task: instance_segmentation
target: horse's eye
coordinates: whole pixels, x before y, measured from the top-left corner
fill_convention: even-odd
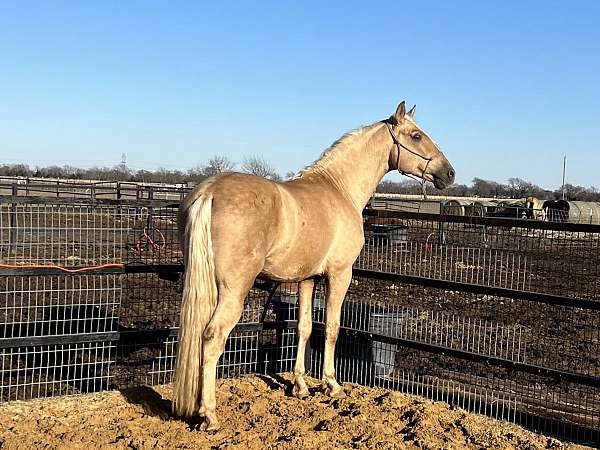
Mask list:
[[[412,139],[416,141],[420,140],[421,138],[421,134],[418,132],[413,132],[411,135]]]

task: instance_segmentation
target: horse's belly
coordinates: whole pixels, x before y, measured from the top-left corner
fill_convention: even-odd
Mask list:
[[[267,258],[263,269],[260,275],[276,281],[300,281],[313,276],[323,274],[322,261],[318,258],[295,258],[291,255],[279,254]]]

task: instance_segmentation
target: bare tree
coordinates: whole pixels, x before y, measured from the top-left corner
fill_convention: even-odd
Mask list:
[[[199,171],[202,176],[208,177],[223,172],[228,172],[232,171],[235,167],[235,163],[230,160],[225,156],[215,155],[205,164],[201,166]]]
[[[243,172],[263,177],[272,180],[277,181],[281,180],[281,176],[277,172],[270,163],[263,158],[258,156],[253,156],[249,157],[245,157],[242,164],[241,168]]]

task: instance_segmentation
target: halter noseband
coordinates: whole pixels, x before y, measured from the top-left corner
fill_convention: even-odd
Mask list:
[[[424,176],[427,170],[429,164],[435,157],[430,157],[428,158],[419,153],[412,150],[401,143],[393,133],[391,125],[389,121],[385,121],[388,130],[391,136],[393,142],[396,146],[398,151],[397,168],[398,172],[403,175],[413,179],[420,182],[424,196],[426,199],[425,181]],[[427,161],[425,167],[422,172],[420,180],[413,175],[401,170],[400,166],[400,162],[401,148],[418,157],[426,161]]]

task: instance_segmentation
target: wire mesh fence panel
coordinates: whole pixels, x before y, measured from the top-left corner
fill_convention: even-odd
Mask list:
[[[471,284],[597,300],[600,290],[600,229],[595,231],[574,231],[546,229],[544,223],[539,223],[533,228],[514,226],[517,222],[505,221],[506,225],[486,225],[465,223],[449,216],[420,215],[395,213],[395,217],[367,217],[365,223],[365,245],[355,265],[356,268]]]
[[[296,333],[294,329],[266,330],[233,331],[226,341],[225,349],[217,364],[216,371],[217,378],[227,378],[258,374],[270,374],[292,371],[295,362],[297,343]],[[174,379],[177,350],[177,334],[156,335],[146,335],[143,339],[134,338],[129,341],[125,335],[116,349],[116,360],[111,369],[110,388],[122,389],[144,385],[158,385],[172,383]]]
[[[184,261],[179,244],[179,240],[177,224],[177,207],[140,207],[135,210],[128,234],[126,246],[127,250],[122,262],[132,265],[139,264],[180,264]]]
[[[468,293],[354,276],[342,309],[341,329],[336,356],[336,371],[340,379],[367,385],[377,385],[452,403],[471,411],[519,423],[535,429],[584,442],[597,443],[600,420],[600,320],[598,311],[481,294]],[[312,373],[321,376],[323,339],[322,331],[312,338]],[[318,324],[324,318],[317,309],[313,316]]]
[[[178,210],[173,207],[157,207],[114,205],[78,205],[39,203],[0,203],[0,262],[5,265],[13,265],[17,267],[52,264],[67,268],[98,266],[105,264],[175,264],[183,262],[179,246],[176,216]]]
[[[135,209],[120,206],[48,204],[12,204],[0,203],[0,258],[4,264],[23,265],[55,264],[66,267],[93,266],[110,263],[121,263],[126,241],[135,216]]]
[[[118,313],[122,327],[133,329],[153,329],[170,328],[178,326],[182,287],[182,277],[174,281],[162,279],[158,273],[133,273],[124,275],[122,300]]]
[[[90,343],[44,345],[12,348],[0,348],[0,401],[17,400],[91,392],[107,389],[112,376],[111,369],[115,355],[115,344],[110,342],[92,342]]]
[[[71,335],[115,331],[118,327],[118,311],[121,301],[122,288],[120,276],[108,275],[52,275],[50,276],[0,276],[0,345],[3,339],[38,336]]]
[[[600,377],[600,316],[597,310],[508,298],[485,294],[469,293],[355,276],[351,284],[342,310],[341,325],[347,329],[385,336],[447,350],[454,350],[470,354],[579,374]]]

